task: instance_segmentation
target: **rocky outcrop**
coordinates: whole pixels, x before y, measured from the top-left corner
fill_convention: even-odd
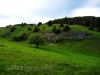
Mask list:
[[[62,36],[67,39],[76,40],[80,40],[90,38],[92,37],[90,33],[77,31],[78,32],[71,32],[73,31],[65,33],[64,32],[58,36]]]
[[[46,39],[50,42],[55,43],[58,38],[60,37],[66,40],[80,40],[92,38],[92,35],[90,33],[79,31],[73,32],[75,31],[71,31],[69,32],[63,32],[60,34],[56,34],[49,32],[44,33],[44,35],[45,39]]]

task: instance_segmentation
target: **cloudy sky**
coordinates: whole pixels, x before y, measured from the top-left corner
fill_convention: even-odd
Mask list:
[[[5,26],[11,24],[16,24],[24,22],[29,23],[36,23],[40,21],[43,22],[57,18],[66,17],[64,16],[68,17],[83,16],[99,16],[100,18],[100,0],[0,0],[0,26]]]

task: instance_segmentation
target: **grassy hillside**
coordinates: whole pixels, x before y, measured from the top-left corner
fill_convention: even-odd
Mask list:
[[[74,26],[70,26],[72,31],[83,31],[91,33],[91,34],[95,37],[91,39],[87,39],[79,41],[68,40],[64,42],[55,44],[49,43],[47,43],[39,48],[35,48],[35,46],[33,45],[28,44],[27,41],[19,41],[21,42],[11,41],[10,37],[15,36],[15,35],[18,36],[25,32],[32,34],[38,34],[27,30],[28,26],[23,27],[19,26],[16,26],[16,30],[8,35],[6,38],[0,38],[0,75],[100,75],[100,45],[99,47],[100,39],[100,33],[98,32],[88,30],[86,27],[79,26],[77,25],[72,25]],[[52,26],[42,25],[41,24],[40,29],[43,31],[38,33],[40,34],[43,32],[49,32],[53,28]],[[9,31],[9,28],[0,28],[0,33],[2,36],[5,32]],[[34,26],[31,26],[32,29],[34,29]],[[59,26],[55,24],[58,28]]]

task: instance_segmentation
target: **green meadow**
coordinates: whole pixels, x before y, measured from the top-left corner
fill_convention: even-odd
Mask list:
[[[70,25],[72,31],[83,31],[92,34],[93,38],[89,39],[79,40],[67,40],[63,42],[59,43],[51,43],[45,42],[45,44],[44,45],[39,47],[40,48],[36,48],[34,44],[32,45],[29,44],[28,41],[13,41],[9,38],[11,38],[14,36],[18,36],[22,34],[23,33],[30,33],[30,35],[38,34],[42,34],[44,32],[49,32],[52,30],[53,26],[49,26],[45,24],[40,26],[39,27],[41,31],[36,33],[27,30],[28,26],[20,27],[22,26],[15,26],[16,28],[17,29],[13,32],[9,34],[6,32],[9,32],[9,28],[3,27],[0,28],[0,75],[100,75],[100,32],[92,31],[88,30],[88,28],[86,27],[81,26],[77,25]],[[57,24],[54,25],[58,27],[56,28],[59,28],[59,25]],[[31,26],[32,30],[33,30],[35,26]],[[6,34],[6,35],[3,34],[7,33]]]

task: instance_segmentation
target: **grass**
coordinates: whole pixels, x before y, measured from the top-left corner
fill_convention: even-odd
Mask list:
[[[100,48],[99,44],[100,40],[100,33],[98,32],[88,30],[86,29],[88,28],[76,25],[75,26],[71,26],[71,29],[74,31],[83,31],[90,32],[94,36],[97,38],[83,40],[81,41],[76,41],[66,40],[66,42],[55,44],[46,43],[45,45],[40,47],[41,48],[35,48],[35,46],[34,45],[30,45],[26,42],[25,41],[19,42],[15,42],[8,39],[2,38],[0,38],[0,75],[100,75]],[[23,27],[17,26],[17,27],[16,31],[10,34],[10,36],[17,35],[19,35],[24,32],[29,32],[27,29],[27,27]],[[43,25],[44,26],[40,26],[41,30],[45,27],[46,29],[42,31],[50,31],[52,28],[52,26],[50,27]],[[0,28],[0,30],[1,34],[5,32],[7,30],[4,28]],[[33,25],[32,30],[34,27]]]
[[[88,30],[88,27],[81,26],[77,25],[72,25],[71,27],[73,31],[84,31],[90,33],[95,36],[95,37],[100,38],[100,32]]]
[[[64,50],[61,54],[60,48],[51,46],[50,44],[48,49],[44,49],[44,47],[39,49],[32,47],[25,43],[21,43],[9,41],[10,40],[0,39],[1,40],[0,43],[2,43],[2,45],[0,45],[0,64],[1,64],[0,66],[5,65],[2,67],[8,67],[9,69],[9,65],[11,68],[11,65],[17,65],[19,69],[19,70],[16,70],[16,68],[13,69],[15,69],[14,73],[19,74],[17,73],[21,74],[20,72],[23,71],[22,74],[27,73],[31,73],[30,72],[33,74],[36,73],[35,71],[29,71],[26,73],[25,70],[20,70],[20,65],[21,66],[25,67],[23,68],[38,66],[39,68],[37,71],[37,74],[39,71],[41,74],[42,75],[42,72],[43,74],[45,73],[40,71],[38,70],[40,69],[46,65],[47,68],[49,72],[46,74],[49,74],[53,72],[53,70],[55,71],[54,74],[55,75],[57,72],[57,75],[61,75],[66,74],[65,72],[68,70],[70,70],[70,72],[66,72],[69,73],[73,72],[72,73],[72,74],[79,73],[79,75],[81,75],[80,71],[83,71],[84,74],[86,70],[86,74],[87,73],[89,72],[87,71],[95,68],[96,70],[99,66],[100,67],[99,63],[100,63],[99,59],[99,55],[98,57],[96,56],[88,55],[76,52],[70,51],[66,49],[66,53]],[[7,70],[4,68],[4,69],[1,73],[1,75],[3,74],[4,75],[6,74],[7,75],[7,71],[11,73],[8,74],[12,74],[13,72],[13,70]],[[63,74],[59,74],[58,72],[62,73]],[[50,70],[49,67],[52,67]],[[61,69],[63,70],[58,70]],[[63,50],[65,49],[61,49]],[[65,53],[63,53],[64,51]],[[28,68],[27,70],[29,70]],[[50,50],[51,49],[53,50]]]

